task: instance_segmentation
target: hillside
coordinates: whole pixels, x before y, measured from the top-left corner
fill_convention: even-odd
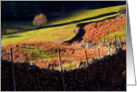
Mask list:
[[[1,90],[4,91],[126,91],[126,30],[126,10],[126,1],[36,1],[24,1],[20,2],[14,1],[2,1],[1,12],[1,53]]]
[[[58,57],[57,50],[59,49],[61,50],[62,64],[67,64],[64,66],[67,66],[66,69],[69,67],[73,67],[70,69],[72,69],[77,66],[77,64],[81,61],[85,61],[84,52],[84,50],[86,46],[86,42],[87,40],[91,40],[92,42],[92,44],[97,44],[94,46],[91,45],[91,46],[96,48],[92,48],[87,50],[88,58],[90,59],[94,58],[98,58],[98,50],[97,48],[99,47],[101,52],[100,55],[102,58],[106,53],[106,49],[109,47],[103,46],[100,47],[99,43],[101,42],[100,39],[103,39],[103,43],[105,37],[105,43],[113,43],[112,40],[114,41],[114,37],[116,34],[117,38],[118,39],[119,39],[118,37],[120,37],[123,46],[122,46],[124,51],[126,49],[125,45],[126,35],[126,28],[125,30],[126,22],[126,16],[122,18],[119,18],[111,19],[100,21],[102,22],[95,22],[85,25],[84,30],[85,28],[85,33],[81,42],[79,46],[77,41],[72,43],[71,45],[65,44],[56,43],[52,42],[27,42],[23,43],[23,42],[18,44],[18,47],[14,47],[17,45],[15,44],[10,44],[6,46],[1,47],[2,51],[1,52],[1,56],[3,59],[10,60],[9,51],[10,50],[6,48],[13,48],[14,56],[14,62],[18,62],[18,61],[22,62],[26,61],[32,63],[30,64],[35,64],[41,68],[50,67],[55,67],[59,65],[58,61]],[[93,31],[95,31],[94,33],[93,35]],[[115,26],[117,27],[114,27]]]
[[[18,43],[23,42],[42,42],[47,41],[58,42],[68,40],[72,38],[75,34],[73,33],[75,26],[79,23],[85,23],[85,22],[101,20],[106,18],[115,16],[119,14],[118,11],[123,7],[127,7],[124,5],[120,5],[122,6],[109,7],[100,9],[90,10],[82,10],[71,13],[63,17],[62,17],[55,19],[47,24],[47,28],[40,29],[31,31],[18,33],[19,30],[13,30],[7,29],[7,31],[11,33],[10,31],[14,32],[18,32],[17,33],[5,35],[3,37],[1,40],[1,46],[5,46],[5,45]],[[109,15],[103,16],[102,16],[92,19],[90,18],[104,14],[112,13],[113,12],[117,12]],[[54,25],[61,24],[61,26],[56,26]],[[89,18],[88,20],[84,20],[84,19]],[[67,24],[63,25],[64,23],[69,23]],[[86,16],[84,15],[82,14],[86,14]],[[24,27],[25,29],[26,27],[26,26]],[[67,22],[72,22],[70,23]],[[23,27],[23,23],[22,26]],[[76,16],[78,17],[75,17]],[[13,26],[14,28],[14,25]],[[29,26],[28,27],[29,29]]]
[[[100,47],[100,45],[99,44],[100,42],[104,42],[104,38],[106,43],[113,43],[114,37],[116,35],[118,39],[119,36],[122,43],[126,43],[125,42],[126,38],[126,15],[122,18],[117,18],[119,17],[114,18],[106,19],[114,15],[110,15],[108,16],[103,17],[95,19],[94,19],[90,22],[79,22],[79,24],[84,23],[83,28],[82,28],[85,33],[83,35],[82,40],[79,44],[77,39],[75,42],[74,40],[72,44],[60,44],[61,41],[71,40],[70,39],[75,36],[74,29],[77,24],[78,23],[72,23],[65,25],[57,27],[52,27],[35,30],[24,32],[6,35],[2,37],[1,43],[2,47],[1,48],[1,58],[3,59],[10,60],[9,52],[9,48],[13,48],[14,62],[22,62],[26,61],[30,63],[30,64],[34,64],[40,67],[41,68],[53,67],[57,69],[59,68],[58,57],[57,50],[60,49],[61,50],[62,60],[63,66],[67,69],[73,69],[77,66],[80,61],[84,62],[85,60],[84,54],[84,50],[86,47],[87,41],[91,41],[92,42],[91,46],[96,47],[88,50],[87,49],[88,58],[90,59],[94,58],[98,58],[98,49],[97,49],[99,46],[101,51],[100,56],[103,57],[106,53],[107,47],[105,46]],[[121,9],[121,7],[126,7],[124,6],[115,6],[117,7],[113,7],[98,9],[95,11],[102,11],[107,9],[110,10],[109,8],[119,9]],[[98,44],[94,46],[92,46],[94,44]],[[125,44],[122,44],[124,48]],[[57,19],[55,19],[56,23]],[[61,17],[60,20],[62,20]],[[18,47],[15,46],[18,45]]]
[[[115,34],[118,38],[119,36],[121,40],[126,39],[126,16],[122,18],[110,19],[108,19],[101,22],[94,22],[89,24],[84,27],[85,33],[85,35],[83,37],[83,41],[91,40],[92,42],[92,44],[94,44],[102,41],[103,42],[105,38],[106,41],[111,39],[114,38]]]
[[[92,10],[88,9],[87,10],[85,9],[76,11],[66,15],[64,17],[60,17],[56,19],[54,19],[54,20],[49,22],[48,25],[52,25],[65,23],[69,22],[76,21],[84,19],[93,17],[104,14],[110,13],[114,12],[112,13],[116,13],[111,15],[112,16],[117,15],[119,10],[124,7],[125,8],[127,7],[124,5],[119,5],[121,6],[116,6],[103,8],[99,9],[90,9]],[[88,21],[93,21],[98,20],[100,19],[94,19],[96,20],[92,19],[91,20],[89,19]],[[87,22],[87,21],[83,21],[80,23],[86,22]],[[109,14],[108,18],[110,16]],[[104,17],[106,17],[105,15]]]

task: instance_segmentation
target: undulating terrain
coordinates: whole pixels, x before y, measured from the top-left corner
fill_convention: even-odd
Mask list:
[[[11,68],[10,55],[10,48],[12,48],[13,54],[13,58],[15,70],[15,74],[16,88],[18,90],[63,90],[60,69],[59,65],[58,50],[60,50],[60,54],[61,58],[62,68],[64,72],[65,90],[98,90],[110,91],[126,90],[126,45],[126,14],[120,11],[121,10],[126,8],[126,5],[119,5],[121,6],[116,6],[104,8],[88,10],[81,10],[70,13],[64,16],[60,17],[48,22],[48,24],[41,28],[36,29],[36,26],[27,26],[22,24],[18,26],[14,26],[14,24],[10,25],[6,27],[7,35],[2,35],[1,44],[1,65],[2,73],[1,71],[2,85],[2,90],[12,90]],[[87,58],[89,62],[89,68],[86,64],[87,61],[85,55],[85,51],[86,49]],[[81,25],[77,33],[73,31],[77,28],[77,25]],[[87,72],[90,71],[90,74]],[[99,63],[102,62],[102,64]]]

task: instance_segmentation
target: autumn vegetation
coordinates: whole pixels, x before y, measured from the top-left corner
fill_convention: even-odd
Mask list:
[[[118,15],[125,12],[125,5],[121,6],[118,6],[99,9],[91,10],[82,10],[70,13],[64,16],[64,6],[62,6],[62,13],[63,17],[58,18],[54,20],[47,24],[47,19],[46,15],[42,14],[37,15],[34,17],[33,24],[35,26],[41,27],[46,25],[53,25],[70,22],[83,19],[85,18],[97,16],[105,13],[118,12],[115,14],[94,19],[66,25],[54,27],[45,28],[41,28],[37,30],[33,30],[25,32],[4,35],[1,41],[2,46],[1,47],[2,75],[2,90],[12,90],[11,81],[11,75],[9,74],[11,69],[10,58],[10,48],[12,48],[13,55],[13,60],[15,67],[15,77],[17,90],[59,90],[63,90],[62,85],[61,75],[59,69],[60,69],[59,64],[58,54],[58,50],[60,50],[61,62],[64,73],[64,77],[66,90],[93,90],[97,91],[102,90],[108,91],[113,90],[126,90],[126,31],[126,15],[122,18],[105,19]],[[98,45],[103,43],[105,38],[106,44],[114,44],[108,42],[114,40],[115,35],[121,39],[122,48],[114,54],[106,54],[106,52],[109,47],[106,45]],[[84,33],[81,42],[77,41],[73,41],[72,44],[64,43],[62,42],[70,39],[75,36],[74,29],[77,24],[82,23],[86,23],[90,21],[90,23],[84,25],[83,29]],[[83,68],[77,67],[81,62],[86,63],[86,61],[90,62],[89,70],[91,73],[89,76],[87,72],[88,71],[87,66]],[[96,45],[96,48],[86,48],[86,43],[89,41],[93,42],[89,45]],[[5,29],[2,29],[2,34],[6,34]],[[87,61],[85,57],[85,48],[86,50],[86,52],[88,60]],[[90,85],[88,78],[91,78],[91,87]],[[101,66],[103,72],[99,71]],[[97,22],[91,22],[95,20]],[[97,63],[101,62],[102,64]]]
[[[24,42],[43,42],[47,41],[58,42],[68,40],[74,37],[75,35],[73,31],[74,31],[75,26],[79,23],[83,23],[87,22],[96,21],[111,17],[118,15],[120,13],[115,13],[117,14],[111,14],[113,15],[106,16],[99,18],[94,19],[80,22],[66,25],[54,27],[38,29],[39,30],[30,30],[32,31],[18,33],[20,30],[11,29],[7,29],[7,32],[13,33],[11,32],[17,32],[17,33],[4,35],[2,40],[1,41],[1,46],[5,46],[9,44]],[[70,13],[62,17],[58,17],[58,18],[51,20],[53,21],[48,21],[47,26],[55,25],[58,24],[65,23],[73,21],[80,20],[85,18],[92,17],[107,13],[116,12],[118,12],[123,6],[125,9],[126,5],[119,5],[121,6],[108,7],[99,9],[89,10],[91,9],[85,10],[81,10],[73,12]],[[6,24],[11,26],[14,27],[21,27],[27,29],[33,29],[37,27],[32,25],[32,21],[19,22],[12,21],[12,23],[8,22]],[[85,15],[86,13],[86,17]]]
[[[46,24],[47,22],[47,17],[42,13],[34,17],[33,24],[35,26],[41,27],[42,26]]]

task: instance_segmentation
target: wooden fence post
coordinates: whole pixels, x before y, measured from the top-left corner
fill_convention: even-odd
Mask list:
[[[104,39],[104,45],[106,46],[105,40],[105,36]]]
[[[116,34],[115,36],[115,47],[117,51],[116,42]]]
[[[86,50],[85,51],[86,64],[88,69],[87,72],[88,70],[89,82],[89,87],[90,85],[89,89],[91,87],[91,83],[90,74],[90,69],[89,68],[87,55]]]
[[[120,43],[120,47],[122,47],[121,38],[119,36]]]
[[[28,54],[26,52],[25,54],[26,58],[25,62],[28,62],[29,60]]]
[[[102,69],[101,60],[100,62],[100,70],[102,74]],[[100,51],[98,47],[98,54],[100,60]]]
[[[58,52],[59,62],[60,68],[62,79],[63,87],[65,92],[65,87],[63,74],[61,62],[60,51],[58,48]]]
[[[12,48],[10,48],[10,58],[12,65],[12,76],[13,86],[13,90],[16,91],[16,86],[15,82],[14,69],[13,59],[12,52]]]

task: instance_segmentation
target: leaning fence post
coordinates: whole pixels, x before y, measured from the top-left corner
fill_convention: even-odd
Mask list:
[[[102,74],[102,69],[101,60],[100,62],[100,70]],[[100,51],[98,47],[98,54],[100,60]]]
[[[90,69],[89,68],[87,55],[86,51],[85,49],[85,53],[86,63],[88,70],[87,69],[89,78],[89,83],[90,87],[89,88],[91,87],[91,83],[90,74]]]
[[[65,92],[65,90],[64,79],[63,74],[61,62],[60,54],[60,50],[58,48],[58,52],[59,62],[60,68],[62,79],[63,87]]]
[[[12,76],[13,86],[13,90],[16,91],[15,79],[14,72],[14,67],[12,54],[12,48],[10,48],[10,58],[12,65]]]

